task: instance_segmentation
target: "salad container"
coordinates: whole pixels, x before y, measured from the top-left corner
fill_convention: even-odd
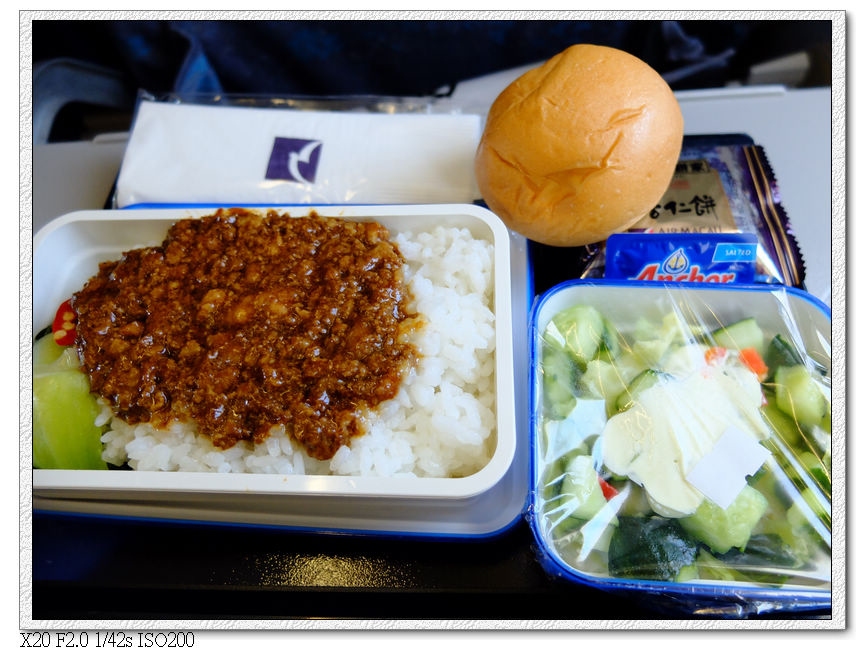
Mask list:
[[[574,280],[553,287],[534,303],[530,327],[531,495],[528,515],[544,569],[561,579],[638,597],[653,593],[659,609],[738,616],[767,611],[800,611],[827,607],[831,601],[831,367],[829,308],[801,290],[774,286]]]
[[[515,393],[515,363],[527,372],[526,359],[514,360],[514,350],[527,347],[524,323],[529,315],[525,243],[513,239],[500,221],[488,211],[473,205],[391,206],[314,206],[273,208],[299,216],[313,209],[321,216],[357,220],[374,218],[393,231],[422,233],[441,225],[463,228],[493,244],[493,309],[495,322],[495,441],[489,462],[476,473],[460,478],[430,478],[280,474],[227,474],[196,472],[69,469],[34,469],[33,474],[34,509],[45,511],[298,528],[307,530],[383,534],[482,537],[499,533],[520,519],[525,509],[528,468],[528,444],[525,432],[517,436],[517,404],[527,404],[527,387]],[[57,307],[96,273],[100,261],[118,259],[126,249],[160,244],[171,224],[179,219],[212,214],[216,208],[175,208],[75,212],[53,220],[34,237],[33,308],[34,333],[50,324]],[[30,446],[29,430],[21,446]],[[520,412],[519,421],[528,421],[527,413]],[[512,295],[518,298],[512,312]]]

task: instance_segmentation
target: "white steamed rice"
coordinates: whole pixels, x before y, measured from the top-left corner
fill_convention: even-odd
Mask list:
[[[350,446],[342,446],[330,461],[313,460],[279,425],[261,445],[241,442],[227,451],[217,448],[189,422],[176,422],[161,431],[146,423],[130,425],[114,417],[106,404],[96,424],[109,426],[102,438],[105,446],[102,458],[115,465],[129,464],[135,470],[437,477],[467,476],[481,469],[490,460],[496,443],[493,287],[493,244],[473,237],[467,229],[436,227],[432,232],[416,234],[393,233],[393,238],[407,261],[405,277],[416,301],[410,306],[423,316],[425,325],[413,336],[421,357],[415,370],[407,377],[395,398],[384,403],[365,422],[366,434],[353,439]]]

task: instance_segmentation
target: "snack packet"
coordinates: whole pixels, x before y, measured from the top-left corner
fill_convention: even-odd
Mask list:
[[[643,234],[642,239],[615,236],[616,252],[630,251],[630,259],[640,255],[639,246],[646,246],[646,234],[669,240],[665,249],[669,253],[682,249],[685,258],[719,244],[730,244],[737,239],[723,236],[739,233],[751,237],[756,242],[753,276],[746,279],[737,278],[730,281],[778,284],[804,288],[805,268],[801,253],[787,215],[781,203],[776,179],[763,148],[746,135],[724,135],[720,136],[686,136],[679,163],[669,188],[656,207],[627,232]],[[628,277],[615,261],[623,258],[609,256],[609,242],[585,247],[582,257],[585,264],[579,278]],[[662,263],[667,258],[656,259],[646,257],[644,264]]]

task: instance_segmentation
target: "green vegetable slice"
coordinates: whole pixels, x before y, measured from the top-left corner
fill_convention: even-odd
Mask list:
[[[775,402],[774,398],[767,396],[767,404],[762,407],[761,411],[765,419],[772,429],[793,449],[799,450],[804,449],[807,445],[807,436],[797,424],[795,420],[778,408]]]
[[[652,369],[647,369],[641,373],[631,381],[626,389],[616,398],[615,405],[616,412],[622,412],[632,407],[638,395],[645,390],[657,384],[659,380],[666,379],[671,376],[666,373]]]
[[[664,580],[676,580],[683,568],[693,564],[698,552],[698,542],[682,528],[676,520],[657,517],[624,517],[619,517],[619,524],[613,532],[608,551],[608,566],[610,575],[616,577]]]
[[[605,338],[607,327],[606,320],[596,308],[586,305],[577,305],[561,311],[556,314],[546,328],[544,335],[545,340],[567,351],[582,369],[598,353]]]
[[[34,345],[33,410],[33,467],[40,469],[107,469],[107,464],[102,459],[101,428],[94,425],[100,410],[95,397],[90,393],[90,385],[86,375],[78,369],[74,349],[58,346],[50,336],[38,339]]]
[[[564,470],[560,493],[561,501],[560,507],[571,517],[587,520],[592,518],[606,503],[591,456],[578,455],[569,460]]]
[[[773,380],[776,371],[779,367],[803,365],[804,361],[796,349],[782,336],[778,334],[769,342],[766,358],[766,363],[768,367],[768,380]]]
[[[754,528],[767,510],[768,501],[760,492],[747,484],[729,507],[724,509],[707,499],[702,502],[695,513],[680,520],[682,527],[717,553],[724,553],[733,548],[744,548],[747,543]]]
[[[780,410],[793,418],[800,427],[820,426],[824,419],[829,408],[828,401],[817,385],[809,370],[803,365],[789,367],[783,366],[778,368],[775,374],[776,392],[776,404]]]
[[[794,568],[800,563],[791,546],[784,542],[780,535],[774,534],[760,534],[751,537],[744,549],[733,549],[724,554],[720,555],[718,559],[729,565],[735,566],[740,569],[753,568],[764,570],[771,567],[783,567]]]
[[[576,404],[576,386],[578,378],[578,368],[572,358],[564,350],[544,343],[542,351],[542,366],[541,366],[544,403],[552,417],[559,419],[566,417]]]
[[[825,461],[825,454],[823,460],[810,451],[805,451],[799,457],[801,464],[815,480],[827,496],[831,494],[831,479],[830,470]]]
[[[764,349],[764,335],[755,318],[749,317],[736,322],[728,326],[716,329],[710,334],[708,344],[731,349],[740,350],[752,348],[762,354]]]

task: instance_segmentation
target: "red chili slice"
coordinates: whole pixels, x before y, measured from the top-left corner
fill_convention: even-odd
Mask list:
[[[75,327],[77,317],[75,311],[72,309],[70,299],[60,305],[55,316],[52,326],[53,338],[58,345],[65,346],[74,344],[76,336]]]
[[[598,475],[598,480],[603,493],[604,497],[608,501],[619,493],[617,489],[611,485],[601,477]]]

